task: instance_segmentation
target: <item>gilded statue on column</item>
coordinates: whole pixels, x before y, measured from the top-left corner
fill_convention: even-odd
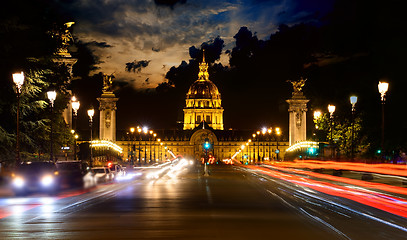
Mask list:
[[[105,74],[103,76],[103,92],[112,92],[112,84],[114,76],[113,74],[109,75]]]
[[[61,56],[65,57],[69,57],[70,55],[68,51],[69,44],[70,45],[73,41],[73,37],[71,31],[71,26],[75,23],[73,22],[66,22],[63,27],[57,27],[53,30],[52,30],[51,34],[53,38],[57,38],[58,44],[57,50],[55,54]]]
[[[305,85],[305,83],[307,79],[305,79],[301,77],[300,80],[295,81],[289,80],[286,81],[289,82],[293,85],[293,95],[302,95],[302,89]]]

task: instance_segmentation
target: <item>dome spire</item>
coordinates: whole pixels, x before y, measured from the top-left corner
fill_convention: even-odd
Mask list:
[[[198,74],[198,80],[202,81],[209,80],[208,65],[205,61],[205,49],[203,49],[203,59],[201,63],[199,65],[199,70],[200,70]]]
[[[203,49],[203,58],[202,63],[205,63],[205,49]]]

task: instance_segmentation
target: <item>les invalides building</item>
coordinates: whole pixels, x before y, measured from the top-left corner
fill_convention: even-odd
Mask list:
[[[133,164],[161,162],[179,155],[192,159],[200,160],[206,153],[216,160],[220,160],[233,158],[246,163],[254,163],[270,159],[283,159],[285,150],[288,146],[288,142],[273,132],[268,131],[258,132],[234,130],[224,130],[223,113],[221,95],[217,87],[213,82],[209,80],[208,65],[203,56],[203,60],[199,65],[199,70],[198,78],[190,87],[186,95],[186,104],[183,110],[184,114],[183,130],[161,130],[155,131],[147,129],[135,128],[130,131],[116,142],[123,150],[123,160]],[[204,142],[208,142],[210,146],[208,150],[204,149]]]

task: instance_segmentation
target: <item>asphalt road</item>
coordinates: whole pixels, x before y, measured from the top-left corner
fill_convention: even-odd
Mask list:
[[[88,191],[74,190],[66,191],[55,197],[40,194],[36,194],[23,198],[5,196],[0,198],[0,239],[28,238],[33,239],[251,239],[376,239],[407,239],[407,219],[348,199],[318,192],[308,188],[248,169],[226,165],[218,165],[210,166],[210,176],[203,176],[202,165],[193,165],[176,174],[165,172],[153,179],[146,179],[146,174],[130,181],[100,185]]]

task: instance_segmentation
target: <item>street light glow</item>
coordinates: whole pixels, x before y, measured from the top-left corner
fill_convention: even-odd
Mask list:
[[[93,118],[95,110],[92,108],[87,111],[88,115],[91,119]]]
[[[52,107],[56,98],[57,93],[55,92],[57,91],[51,90],[53,91],[48,91],[47,94],[47,96],[51,103],[51,105]]]
[[[350,102],[353,106],[354,105],[357,103],[358,97],[356,96],[351,96],[350,98]]]
[[[331,116],[332,116],[335,111],[336,107],[335,105],[330,105],[329,103],[328,108],[328,110]]]
[[[72,96],[71,100],[72,108],[74,112],[75,117],[77,114],[77,112],[80,106],[80,103],[75,96]]]
[[[379,81],[378,88],[379,92],[381,95],[381,100],[384,101],[384,98],[387,91],[388,91],[389,83],[385,82],[383,82]]]
[[[24,73],[22,72],[20,73],[16,73],[12,74],[13,78],[13,81],[17,87],[18,94],[19,93],[21,93],[21,88],[24,82]]]
[[[314,119],[318,119],[322,116],[322,112],[318,110],[314,111],[314,115],[313,113]]]
[[[263,136],[267,131],[267,128],[265,127],[262,128],[262,132]]]

